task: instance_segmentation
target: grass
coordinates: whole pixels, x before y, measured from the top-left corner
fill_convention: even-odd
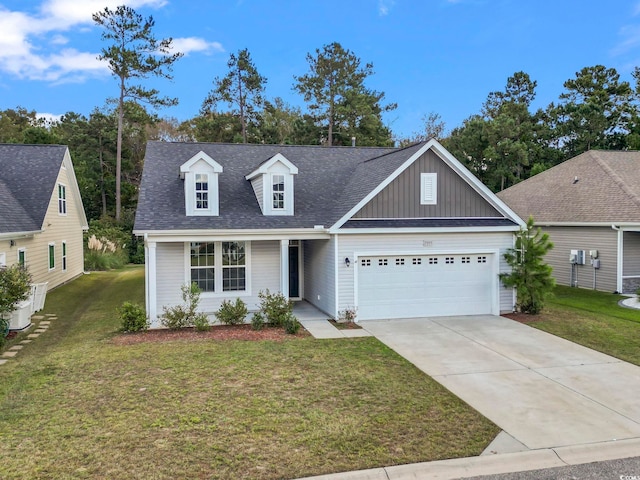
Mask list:
[[[640,310],[625,308],[618,305],[623,296],[590,290],[558,286],[555,291],[555,296],[551,298],[538,320],[531,323],[531,326],[640,366]]]
[[[479,454],[498,432],[498,428],[388,348],[372,338],[328,340],[298,338],[282,341],[177,341],[121,346],[110,341],[119,323],[113,312],[124,300],[143,302],[143,268],[129,268],[115,272],[92,273],[49,293],[45,312],[59,314],[48,331],[26,347],[14,360],[0,367],[0,462],[3,480],[23,478],[157,478],[248,478],[265,479],[288,478]]]

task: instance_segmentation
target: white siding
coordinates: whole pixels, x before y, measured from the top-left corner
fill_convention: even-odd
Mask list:
[[[251,183],[262,212],[264,212],[263,185],[263,176],[259,175],[252,180]]]
[[[513,234],[509,232],[497,232],[494,233],[407,234],[340,235],[338,245],[338,257],[335,264],[337,268],[339,289],[338,294],[339,301],[338,309],[353,308],[355,304],[354,277],[356,254],[363,256],[367,254],[384,253],[398,253],[427,255],[431,253],[452,253],[479,252],[483,251],[487,253],[498,252],[499,258],[499,272],[507,272],[509,268],[502,255],[513,246]],[[499,304],[500,312],[513,312],[514,302],[513,290],[504,288],[496,276],[499,292]],[[346,267],[343,262],[346,256],[352,261],[351,267]]]
[[[157,295],[158,315],[161,316],[163,306],[170,306],[182,303],[180,287],[186,283],[189,275],[188,267],[185,263],[185,249],[189,249],[189,244],[181,243],[157,243]],[[251,243],[250,264],[250,290],[248,294],[239,295],[247,305],[250,312],[258,309],[259,300],[258,293],[262,290],[268,289],[272,292],[278,292],[280,284],[280,245],[278,241],[256,241]],[[218,309],[223,300],[228,299],[234,300],[237,296],[209,295],[205,293],[201,295],[200,310],[211,315]]]
[[[304,257],[303,261],[304,281],[304,296],[307,301],[332,317],[336,317],[335,306],[335,270],[336,264],[334,260],[335,256],[334,251],[335,237],[329,240],[309,240],[304,242],[303,247]]]

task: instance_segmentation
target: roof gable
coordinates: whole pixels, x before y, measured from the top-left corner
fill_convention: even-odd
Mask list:
[[[223,167],[212,158],[204,152],[200,151],[180,166],[180,178],[184,179],[186,173],[190,171],[196,166],[202,162],[206,164],[213,173],[220,173],[223,171]]]
[[[298,168],[288,160],[285,156],[280,153],[277,153],[269,159],[264,162],[255,170],[246,176],[246,180],[251,180],[259,175],[264,175],[268,173],[279,163],[283,165],[287,169],[290,174],[297,175],[298,173]]]
[[[501,192],[497,195],[523,217],[533,216],[536,223],[597,223],[640,222],[640,151],[596,151],[592,150],[579,155]]]

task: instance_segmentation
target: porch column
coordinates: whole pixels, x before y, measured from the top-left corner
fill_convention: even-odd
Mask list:
[[[154,325],[156,324],[157,316],[157,283],[156,242],[147,242],[146,249],[147,259],[146,257],[147,273],[146,284],[148,305],[147,306],[147,312],[149,317],[149,321]]]
[[[280,253],[281,259],[280,266],[281,264],[280,273],[281,271],[280,280],[280,288],[281,292],[287,300],[289,297],[289,239],[285,240],[280,240]]]
[[[617,290],[618,294],[623,292],[623,276],[624,272],[623,268],[624,264],[624,256],[623,252],[624,242],[624,232],[622,227],[618,227],[617,230]]]

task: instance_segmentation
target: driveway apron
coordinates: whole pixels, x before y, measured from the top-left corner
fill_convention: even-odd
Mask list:
[[[530,449],[549,448],[640,437],[640,371],[639,367],[505,318],[494,316],[465,316],[392,320],[374,320],[361,323],[364,328],[492,421],[510,435]]]

